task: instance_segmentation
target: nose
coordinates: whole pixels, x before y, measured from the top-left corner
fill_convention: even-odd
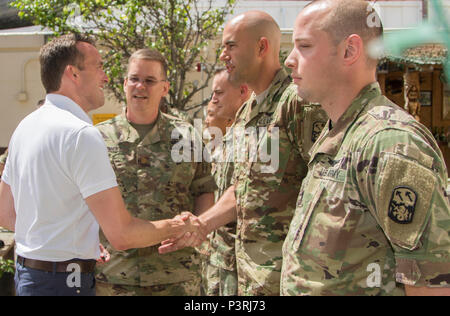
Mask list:
[[[146,89],[146,86],[144,84],[144,80],[139,80],[135,85],[136,89],[142,90]]]
[[[226,48],[223,48],[221,53],[219,57],[220,60],[223,61],[227,61],[228,57],[229,57],[226,52]]]
[[[284,63],[286,67],[290,68],[292,69],[296,67],[296,63],[297,64],[293,55],[293,50],[292,50],[286,59]]]
[[[103,72],[103,82],[108,83],[109,79],[104,70]]]

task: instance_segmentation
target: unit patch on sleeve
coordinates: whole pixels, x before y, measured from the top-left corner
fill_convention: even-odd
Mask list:
[[[390,219],[399,224],[408,224],[412,222],[418,197],[416,193],[410,188],[406,187],[398,187],[393,191],[389,206],[388,215]]]
[[[394,244],[408,250],[414,249],[418,246],[420,238],[427,224],[431,210],[431,205],[435,189],[436,191],[437,180],[433,170],[427,168],[412,160],[401,155],[385,152],[381,152],[380,157],[379,168],[380,174],[376,182],[378,189],[375,193],[376,201],[376,211],[380,224],[388,239]]]

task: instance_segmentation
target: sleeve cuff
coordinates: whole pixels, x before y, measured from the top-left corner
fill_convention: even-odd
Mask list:
[[[439,262],[425,261],[427,260],[419,261],[413,259],[397,258],[396,279],[397,282],[407,285],[419,287],[450,287],[450,261]]]

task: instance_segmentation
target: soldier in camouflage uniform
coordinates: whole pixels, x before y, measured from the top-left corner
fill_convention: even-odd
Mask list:
[[[191,124],[160,112],[158,108],[161,98],[167,94],[169,87],[166,77],[167,69],[164,57],[156,51],[142,49],[132,55],[129,63],[128,76],[125,80],[124,87],[127,99],[127,107],[125,113],[97,126],[105,140],[113,167],[116,173],[118,182],[128,210],[135,216],[142,219],[153,220],[171,218],[184,211],[202,212],[214,203],[213,193],[216,188],[209,163],[195,162],[193,155],[188,160],[179,162],[174,158],[172,151],[179,142],[179,138],[173,138],[174,134],[184,135],[184,139],[193,144],[203,144]],[[97,281],[97,295],[200,295],[201,282],[199,257],[193,248],[166,255],[159,255],[156,247],[119,251],[115,251],[108,247],[112,259],[106,264],[98,268]],[[184,156],[194,152],[183,152]]]
[[[267,162],[246,160],[241,163],[236,155],[233,178],[237,209],[237,227],[236,254],[238,269],[239,295],[278,295],[281,265],[281,248],[293,214],[300,186],[307,169],[306,163],[307,151],[311,146],[315,137],[312,126],[317,125],[324,126],[326,117],[317,106],[303,104],[297,96],[295,89],[291,84],[292,79],[282,68],[276,75],[266,96],[262,101],[258,102],[255,93],[238,114],[234,128],[235,131],[256,127],[258,131],[264,131],[262,135],[246,134],[243,140],[237,146],[251,152],[253,144],[273,144],[274,139],[279,145],[276,167],[270,171],[273,161]]]
[[[222,41],[224,48],[220,59],[225,62],[232,82],[246,82],[254,92],[251,98],[238,112],[232,133],[237,150],[234,151],[234,171],[232,180],[233,184],[211,210],[199,217],[211,229],[237,218],[236,255],[238,274],[238,295],[279,295],[282,257],[282,243],[287,234],[301,183],[307,171],[307,153],[318,135],[314,130],[314,126],[323,126],[328,118],[320,107],[304,103],[298,97],[292,79],[279,63],[279,55],[281,35],[279,27],[270,15],[259,11],[250,11],[234,18],[225,27]],[[180,241],[171,248],[176,249],[184,244]]]
[[[4,153],[1,155],[0,156],[0,179],[3,172],[6,162],[8,154],[8,149],[6,149]]]
[[[303,182],[295,213],[283,249],[283,263],[281,285],[281,295],[362,295],[449,294],[450,268],[449,205],[445,195],[447,172],[442,155],[431,133],[411,116],[382,95],[375,76],[377,61],[365,50],[369,41],[381,36],[383,27],[366,24],[370,14],[376,14],[366,2],[357,0],[317,1],[306,7],[297,17],[293,37],[295,45],[286,61],[298,86],[299,95],[321,104],[330,116],[330,120],[312,149],[308,174]]]
[[[226,144],[230,134],[226,134],[227,130],[234,122],[236,113],[241,106],[251,96],[251,91],[246,84],[235,86],[228,79],[228,74],[225,68],[221,68],[216,71],[213,81],[213,91],[212,98],[208,106],[205,122],[208,129],[215,127],[217,129],[210,132],[214,137],[213,141],[219,146],[213,148],[212,161],[212,173],[219,189],[215,192],[215,202],[219,199],[230,185],[233,172],[233,159],[227,157]],[[203,281],[206,295],[215,296],[233,296],[237,295],[237,274],[235,252],[236,221],[222,227],[211,233],[208,240],[207,257],[204,263]]]

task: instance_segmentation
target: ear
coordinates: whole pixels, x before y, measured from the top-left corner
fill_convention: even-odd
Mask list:
[[[168,81],[164,82],[164,84],[163,97],[167,96],[170,90],[170,83]]]
[[[123,85],[124,91],[128,90],[127,89],[128,81],[128,77],[125,77]]]
[[[64,71],[63,77],[64,77],[70,81],[77,82],[78,82],[79,78],[79,72],[77,68],[75,66],[71,65],[67,65]]]
[[[262,57],[267,54],[267,53],[269,50],[269,40],[265,37],[261,37],[259,41],[258,42],[258,57]]]
[[[344,42],[344,64],[350,66],[352,65],[360,59],[364,54],[364,45],[363,41],[359,35],[353,34],[352,33]]]

